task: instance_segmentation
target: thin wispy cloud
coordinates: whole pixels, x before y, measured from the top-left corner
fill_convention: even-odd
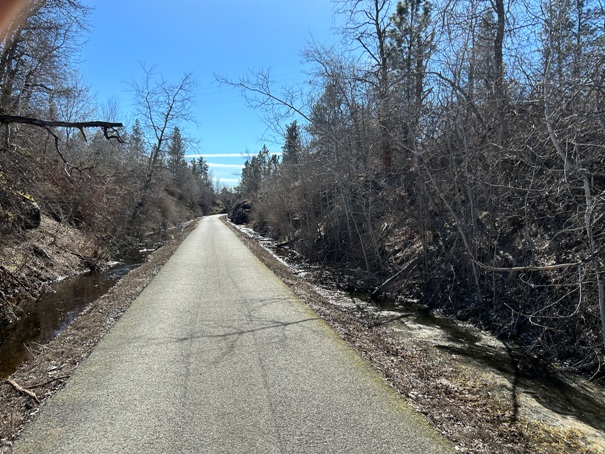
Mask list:
[[[199,154],[187,154],[186,157],[189,158],[197,158],[201,157],[208,158],[235,158],[242,159],[246,157],[240,153],[201,153]]]
[[[243,164],[231,164],[217,163],[213,163],[209,162],[207,163],[209,167],[224,168],[234,168],[241,169],[243,166]]]
[[[201,153],[197,154],[187,154],[185,158],[197,158],[201,157],[206,158],[221,158],[248,159],[247,155],[240,153]],[[282,152],[270,152],[271,156],[272,155],[282,156]]]
[[[230,184],[236,184],[240,182],[240,179],[234,178],[219,178],[219,180],[221,183]]]

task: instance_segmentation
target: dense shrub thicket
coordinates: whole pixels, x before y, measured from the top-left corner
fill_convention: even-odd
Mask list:
[[[450,2],[368,0],[335,2],[343,22],[341,44],[332,48],[310,47],[305,56],[315,69],[305,97],[293,97],[294,89],[279,94],[271,90],[268,74],[257,73],[235,84],[247,90],[251,101],[274,108],[273,115],[296,114],[300,119],[287,125],[280,163],[265,149],[246,163],[239,191],[252,205],[254,224],[275,236],[288,241],[313,260],[334,266],[346,265],[376,282],[406,268],[404,289],[426,304],[464,320],[473,320],[506,340],[514,341],[530,353],[555,360],[569,369],[602,376],[601,365],[604,361],[605,291],[603,272],[605,168],[602,145],[605,141],[605,32],[601,26],[605,13],[599,2],[535,1],[522,4],[505,0]]]

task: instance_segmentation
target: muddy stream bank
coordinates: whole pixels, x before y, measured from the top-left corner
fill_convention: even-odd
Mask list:
[[[493,396],[506,403],[507,421],[515,422],[530,419],[544,424],[546,428],[556,428],[572,433],[580,440],[585,440],[589,448],[580,452],[605,452],[605,387],[574,374],[565,373],[526,354],[514,346],[506,344],[469,324],[459,322],[429,311],[415,301],[383,298],[378,301],[371,301],[368,294],[338,290],[338,277],[331,278],[329,271],[308,264],[295,252],[259,235],[250,229],[239,227],[242,232],[261,244],[267,251],[299,277],[313,283],[315,290],[334,306],[362,321],[368,331],[379,330],[392,338],[397,345],[420,355],[439,356],[439,361],[447,361],[446,368],[453,370],[459,375],[472,377],[482,383],[489,383],[487,397]],[[412,390],[405,396],[413,400],[417,397]],[[456,391],[469,392],[456,389],[456,385],[449,383]]]
[[[10,376],[23,361],[27,360],[32,349],[39,345],[45,344],[54,338],[62,331],[90,304],[108,292],[120,278],[143,263],[148,252],[145,248],[129,252],[118,261],[110,262],[106,270],[95,272],[90,272],[50,284],[47,289],[37,300],[27,301],[21,304],[18,309],[18,319],[0,332],[0,380]]]
[[[29,340],[26,358],[6,380],[0,380],[0,453],[10,453],[13,441],[23,429],[26,422],[34,418],[46,400],[63,387],[77,367],[85,360],[103,336],[123,314],[169,259],[181,242],[197,225],[197,221],[192,221],[170,230],[157,243],[155,237],[139,247],[146,250],[140,266],[136,266],[140,259],[136,257],[123,258],[121,263],[101,274],[82,276],[74,281],[65,280],[58,285],[66,286],[66,290],[52,295],[54,299],[59,294],[65,295],[54,306],[49,303],[50,309],[42,310],[43,316],[36,315],[30,323],[36,336],[41,332],[52,339],[47,342]],[[24,322],[32,313],[31,308],[28,313],[17,313]],[[84,293],[88,293],[87,299],[95,299],[89,303],[84,300],[76,301]],[[46,326],[39,318],[51,320]],[[95,298],[95,294],[103,292],[102,296]]]

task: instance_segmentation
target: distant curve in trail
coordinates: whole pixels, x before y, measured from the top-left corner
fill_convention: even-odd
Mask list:
[[[150,452],[267,453],[442,453],[455,451],[427,421],[400,398],[372,369],[260,262],[216,216],[205,218],[76,372],[65,388],[50,400],[15,445],[15,453]]]

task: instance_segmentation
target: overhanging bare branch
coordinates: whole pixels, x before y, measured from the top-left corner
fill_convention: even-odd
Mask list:
[[[84,129],[89,128],[99,128],[103,130],[104,135],[108,140],[115,139],[122,143],[124,142],[116,128],[123,128],[123,123],[98,121],[78,122],[52,121],[42,120],[37,118],[9,115],[0,115],[0,124],[8,124],[13,123],[28,124],[40,127],[46,129],[54,127],[69,128],[79,129],[85,139]]]

